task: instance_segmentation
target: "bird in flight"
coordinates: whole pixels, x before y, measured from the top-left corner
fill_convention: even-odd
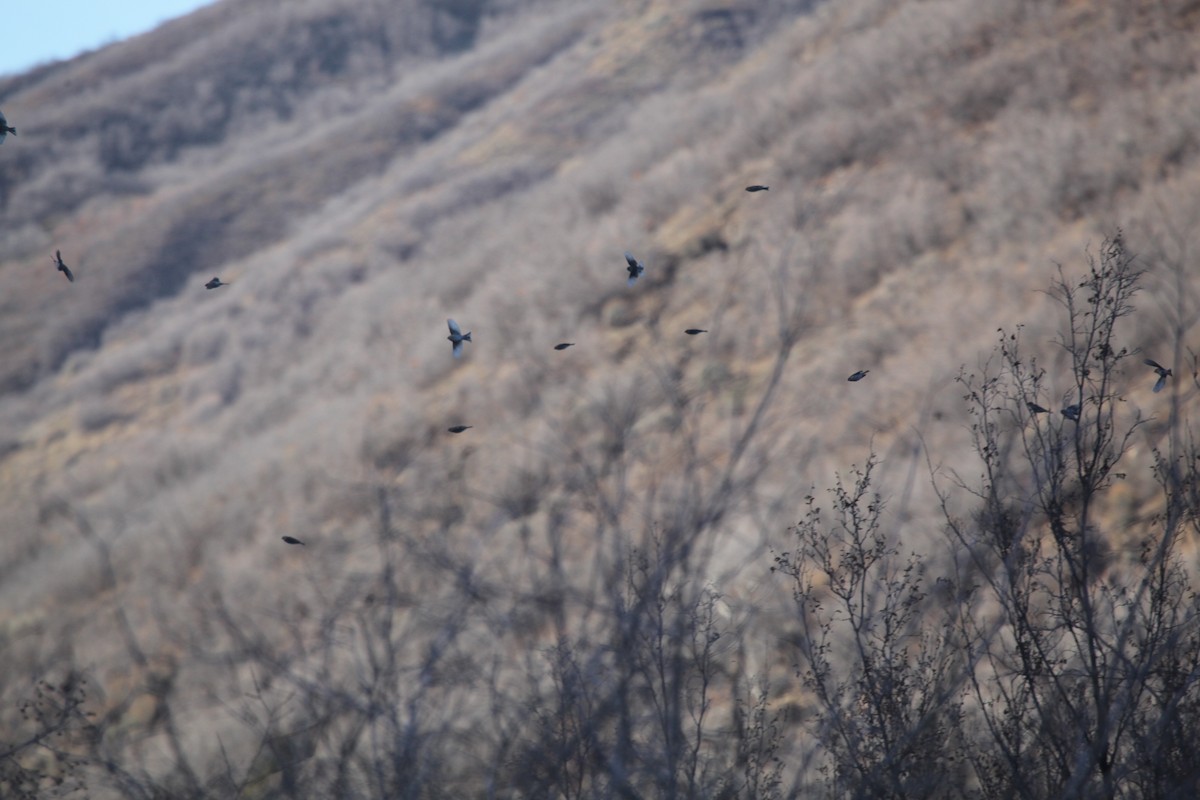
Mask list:
[[[574,345],[574,343],[565,342],[554,345],[554,349],[558,351],[564,350]]]
[[[70,282],[74,282],[74,277],[72,272],[68,266],[62,260],[60,251],[56,250],[54,261],[55,261],[58,270],[64,274]]]
[[[1044,413],[1048,413],[1049,409],[1043,407],[1038,404],[1031,401],[1026,401],[1026,404],[1029,411],[1034,414]]]
[[[854,382],[860,381],[867,375],[870,370],[860,370],[857,371],[847,378],[847,381]]]
[[[8,126],[7,121],[2,112],[0,112],[0,143],[2,143],[9,132],[15,136],[17,134],[17,130],[13,127]]]
[[[451,334],[447,338],[452,344],[452,349],[455,359],[461,356],[464,341],[471,341],[471,332],[463,334],[457,322],[452,319],[447,319],[447,323]]]
[[[461,433],[468,429],[472,428],[474,426],[466,425],[456,425],[449,428],[448,427],[448,431],[456,434]]]
[[[768,191],[770,187],[763,185],[753,185],[746,187],[745,191],[753,193],[753,192]]]
[[[703,333],[707,333],[708,331],[704,329],[689,328],[685,330],[685,333],[689,335],[697,335]]]
[[[290,545],[304,545],[304,542],[294,537],[285,535],[281,537],[284,542]]]
[[[1072,404],[1061,409],[1061,414],[1068,419],[1074,421],[1078,422],[1081,411],[1081,404]]]
[[[1152,359],[1145,359],[1144,363],[1153,368],[1158,376],[1158,379],[1153,388],[1153,392],[1158,393],[1164,388],[1168,377],[1172,377],[1173,373],[1171,369],[1163,367]]]
[[[214,277],[205,284],[205,288],[209,290],[215,289],[222,286],[232,285],[227,282],[222,282],[219,277]]]
[[[624,254],[628,265],[627,270],[629,274],[627,285],[632,286],[636,283],[637,279],[644,273],[645,269],[644,264],[636,259],[633,255],[626,251]]]

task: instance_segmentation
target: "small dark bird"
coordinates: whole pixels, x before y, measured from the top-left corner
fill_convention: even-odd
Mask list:
[[[468,429],[472,428],[474,426],[466,425],[456,425],[449,428],[448,427],[448,431],[456,434],[461,433]]]
[[[2,143],[9,132],[15,136],[17,134],[17,130],[13,127],[8,126],[7,121],[2,112],[0,112],[0,143]]]
[[[854,373],[846,379],[847,381],[856,382],[862,380],[868,374],[869,370],[861,370]]]
[[[1026,404],[1029,411],[1034,414],[1044,413],[1048,413],[1050,409],[1040,406],[1040,405],[1030,401],[1027,401]]]
[[[746,187],[745,191],[753,193],[753,192],[768,191],[770,187],[763,185],[753,185]]]
[[[286,535],[281,537],[284,542],[290,545],[303,545],[305,543],[294,537]]]
[[[565,342],[554,345],[554,349],[559,351],[564,350],[574,345],[574,343]]]
[[[62,260],[60,251],[56,250],[55,256],[54,260],[57,266],[57,270],[63,273],[71,283],[75,280],[72,272],[68,266]]]
[[[461,356],[464,341],[471,341],[471,332],[463,334],[458,324],[452,319],[446,319],[451,334],[447,338],[452,344],[452,349],[455,359]]]
[[[1081,411],[1081,404],[1072,404],[1061,409],[1061,414],[1068,419],[1076,422],[1079,420]]]
[[[704,329],[689,328],[685,330],[685,333],[689,335],[697,335],[703,333],[707,333],[708,331]]]
[[[1171,377],[1173,374],[1172,370],[1164,367],[1151,359],[1145,359],[1144,363],[1153,368],[1158,376],[1158,379],[1153,388],[1153,392],[1158,393],[1164,388],[1168,377]]]
[[[222,286],[232,285],[226,282],[222,282],[219,277],[214,277],[205,284],[205,288],[209,290],[215,289]]]
[[[644,273],[645,267],[643,263],[639,261],[628,251],[624,254],[628,264],[627,270],[629,274],[627,285],[632,286],[636,283],[637,279]]]

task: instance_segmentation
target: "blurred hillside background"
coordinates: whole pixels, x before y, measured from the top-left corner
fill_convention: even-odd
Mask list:
[[[15,762],[8,786],[49,795],[85,783],[94,797],[785,796],[794,791],[854,797],[815,730],[831,721],[806,683],[795,587],[775,569],[815,498],[871,461],[889,547],[934,569],[954,561],[946,521],[972,517],[977,496],[964,488],[982,473],[965,378],[988,373],[1002,327],[1046,370],[1032,398],[1056,412],[1074,395],[1078,373],[1051,282],[1077,285],[1114,237],[1144,275],[1114,341],[1132,354],[1113,371],[1123,421],[1140,419],[1096,517],[1108,553],[1136,555],[1142,533],[1169,510],[1154,468],[1195,407],[1200,293],[1200,4],[1192,0],[399,0],[223,0],[142,36],[0,80],[0,107],[20,133],[0,146],[0,725]],[[987,783],[962,764],[919,797]],[[640,724],[660,733],[665,762],[635,752]],[[447,316],[474,333],[460,362],[449,354]],[[1174,367],[1176,377],[1157,395],[1144,356]],[[624,250],[648,264],[636,287],[625,286]],[[58,726],[67,742],[52,757],[35,732]],[[50,262],[56,248],[77,275],[69,285]],[[1181,563],[1193,569],[1194,538],[1179,542]],[[214,274],[232,286],[205,291]]]

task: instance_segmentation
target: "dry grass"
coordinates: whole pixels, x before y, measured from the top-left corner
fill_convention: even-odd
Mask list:
[[[506,662],[562,633],[518,596],[558,579],[588,599],[621,562],[622,537],[685,524],[723,484],[738,440],[772,376],[781,299],[798,309],[799,338],[749,448],[696,575],[739,603],[730,623],[756,642],[761,663],[786,663],[783,645],[763,628],[763,545],[798,518],[798,496],[877,449],[885,492],[905,500],[889,524],[914,548],[934,548],[939,516],[927,479],[912,477],[918,445],[944,470],[970,465],[958,368],[975,369],[1000,327],[1018,324],[1049,370],[1047,406],[1060,401],[1064,356],[1050,341],[1060,322],[1042,294],[1057,262],[1070,266],[1117,225],[1150,272],[1126,345],[1176,365],[1178,394],[1149,395],[1146,374],[1130,374],[1127,402],[1160,419],[1195,399],[1185,360],[1196,347],[1197,93],[1195,17],[1186,4],[909,2],[757,3],[731,36],[710,3],[485,3],[477,21],[416,1],[398,7],[313,0],[288,6],[226,2],[144,37],[0,86],[5,112],[23,133],[0,151],[0,282],[5,353],[0,358],[0,503],[7,529],[0,552],[4,642],[71,640],[73,658],[106,684],[124,669],[127,648],[97,621],[124,604],[147,650],[175,653],[198,698],[172,700],[206,731],[238,728],[214,709],[244,687],[245,674],[191,654],[232,646],[207,613],[220,597],[235,620],[296,657],[322,635],[321,610],[361,603],[378,577],[376,486],[399,498],[395,529],[405,546],[397,624],[421,643],[450,616],[463,615],[461,648]],[[72,520],[81,515],[111,549],[118,582],[108,587]],[[1150,493],[1148,442],[1139,444],[1122,513],[1129,517]],[[50,644],[5,648],[5,663],[32,672],[61,654]],[[461,363],[447,353],[446,316],[475,332]],[[648,273],[633,290],[623,286],[623,250],[645,259]],[[61,245],[81,280],[68,288],[46,257]],[[201,287],[215,273],[234,284],[210,293]],[[198,760],[217,759],[210,742],[196,741]],[[284,532],[304,538],[307,548],[283,549]],[[443,432],[458,421],[476,427],[457,438]]]

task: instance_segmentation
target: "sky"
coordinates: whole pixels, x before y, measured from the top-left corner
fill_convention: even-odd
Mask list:
[[[91,49],[150,30],[160,23],[209,4],[213,0],[7,0],[3,13],[4,40],[0,48],[0,75],[19,73],[46,61],[70,57]]]

